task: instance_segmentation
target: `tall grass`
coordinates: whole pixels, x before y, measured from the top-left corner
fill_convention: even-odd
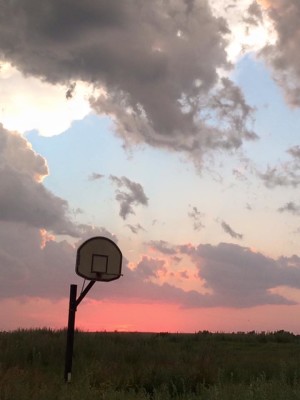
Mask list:
[[[98,333],[75,332],[72,384],[65,384],[63,378],[66,331],[41,330],[20,330],[12,332],[0,332],[0,400],[59,400],[130,399],[164,400],[173,399],[184,400],[275,399],[300,399],[300,337],[282,331],[266,334],[247,333],[231,334],[201,332],[194,334],[178,334]]]

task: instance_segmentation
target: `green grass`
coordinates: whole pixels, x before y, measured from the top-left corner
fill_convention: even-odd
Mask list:
[[[281,331],[267,334],[245,333],[232,334],[201,332],[194,334],[180,334],[98,333],[75,332],[72,383],[66,385],[63,381],[66,331],[41,330],[22,330],[11,332],[0,332],[0,400],[84,400],[104,399],[109,400],[131,400],[143,399],[147,400],[170,399],[187,400],[272,399],[281,400],[300,399],[300,337]]]

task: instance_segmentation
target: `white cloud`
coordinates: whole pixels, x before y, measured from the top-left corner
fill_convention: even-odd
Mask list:
[[[53,85],[34,77],[29,76],[25,76],[19,71],[8,63],[0,63],[0,120],[6,129],[18,131],[22,133],[34,129],[38,130],[41,135],[50,136],[58,134],[66,130],[70,127],[72,121],[84,118],[91,110],[88,99],[93,92],[90,86],[82,82],[77,82],[72,98],[66,99],[67,86],[59,84]]]
[[[259,52],[262,48],[268,44],[273,44],[276,40],[277,36],[273,26],[273,24],[266,11],[258,5],[258,3],[254,0],[241,0],[237,1],[225,0],[208,0],[211,5],[215,16],[225,18],[230,29],[227,36],[228,44],[226,48],[228,59],[234,63],[241,57],[247,53],[255,52]]]

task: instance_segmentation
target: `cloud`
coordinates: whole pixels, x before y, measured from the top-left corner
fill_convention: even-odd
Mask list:
[[[257,171],[257,176],[264,182],[265,186],[271,189],[272,188],[280,186],[282,187],[286,187],[290,186],[296,188],[300,183],[300,176],[299,172],[300,168],[295,162],[289,162],[284,165],[280,165],[276,167],[272,167],[268,166],[265,172]]]
[[[166,274],[170,269],[168,260],[168,270],[166,259],[155,258],[145,255],[136,264],[134,269],[128,267],[128,260],[123,256],[122,277],[118,280],[106,285],[101,285],[101,290],[93,289],[89,294],[89,298],[98,299],[109,299],[110,301],[172,303],[188,308],[221,307],[243,308],[269,304],[295,304],[273,291],[278,287],[283,286],[300,289],[300,260],[299,256],[281,257],[276,260],[255,252],[247,248],[232,244],[222,243],[216,246],[205,244],[176,246],[177,254],[187,255],[198,270],[199,281],[204,282],[210,294],[204,294],[199,291],[186,291],[173,285],[159,282],[159,277]],[[76,249],[81,241],[74,246],[66,241],[57,242],[48,235],[36,228],[19,223],[3,222],[0,226],[0,298],[46,298],[54,301],[68,297],[70,283],[81,285],[82,279],[76,276],[75,269]],[[93,236],[105,234],[117,241],[105,228],[98,228],[93,232]],[[179,271],[180,278],[184,279],[188,277],[188,269]]]
[[[277,83],[281,85],[286,95],[286,98],[290,105],[299,107],[300,103],[300,60],[297,56],[300,50],[299,37],[299,27],[300,5],[299,1],[272,0],[269,5],[268,10],[268,16],[273,22],[277,35],[277,41],[272,45],[266,46],[262,53],[265,58],[271,66],[274,72],[274,77]]]
[[[88,179],[91,181],[99,180],[103,178],[104,176],[103,174],[99,174],[99,173],[94,172],[90,175],[89,175]]]
[[[68,234],[72,236],[79,236],[75,226],[68,217],[69,207],[66,201],[54,195],[50,192],[40,183],[36,182],[23,174],[8,168],[0,168],[0,184],[1,188],[0,201],[0,220],[5,221],[24,222],[32,226],[46,229],[58,234]]]
[[[295,204],[294,202],[288,202],[283,206],[278,209],[279,212],[288,212],[294,215],[300,215],[300,206]]]
[[[29,142],[16,132],[11,132],[7,130],[0,123],[0,168],[8,168],[11,170],[18,171],[32,179],[38,182],[48,175],[48,168],[45,159],[33,151],[33,150]]]
[[[18,0],[4,3],[0,19],[0,56],[11,63],[24,73],[54,84],[67,84],[67,97],[72,97],[74,84],[80,80],[101,89],[104,94],[89,99],[96,112],[108,114],[115,119],[116,129],[128,144],[143,142],[156,146],[183,152],[200,164],[204,154],[208,151],[216,149],[229,150],[239,148],[245,140],[253,140],[258,138],[249,127],[253,110],[246,103],[241,91],[228,78],[220,78],[218,70],[229,70],[226,51],[226,36],[229,31],[224,19],[213,16],[208,2],[204,0],[163,2],[155,0],[137,5],[134,0],[115,3],[104,1],[72,2],[72,8],[67,0],[48,0],[42,3],[32,0],[25,2]]]
[[[197,207],[193,206],[191,211],[188,214],[188,215],[193,221],[193,227],[195,231],[198,231],[205,227],[201,220],[204,216],[204,214],[199,211],[198,211]]]
[[[71,209],[72,216],[73,214],[75,218],[77,215],[84,214],[84,211],[80,208],[79,207],[75,209]]]
[[[106,237],[110,239],[116,243],[118,242],[118,240],[117,236],[109,231],[104,227],[98,227],[85,224],[78,224],[77,227],[79,233],[80,239],[76,244],[76,246],[78,246],[86,240],[92,237],[100,236],[102,237]]]
[[[135,271],[137,275],[141,277],[142,280],[147,280],[152,277],[153,278],[158,277],[158,274],[161,273],[166,274],[167,270],[165,266],[165,261],[160,259],[151,258],[146,256],[143,256],[141,260],[137,265]]]
[[[66,201],[54,195],[44,187],[40,181],[48,174],[47,164],[43,158],[34,152],[28,142],[18,134],[7,131],[0,124],[0,221],[21,222],[39,228],[49,230],[57,234],[68,234],[72,236],[78,236],[78,232],[76,227],[69,217],[69,207]]]
[[[248,203],[246,205],[246,209],[250,211],[252,210],[252,206]]]
[[[123,176],[123,177],[119,178],[115,176],[111,175],[110,177],[111,181],[119,188],[116,191],[116,199],[120,204],[120,210],[119,214],[124,220],[131,214],[135,214],[134,209],[133,211],[133,206],[141,205],[148,206],[148,199],[144,192],[144,190],[141,184],[134,182]]]
[[[187,271],[185,269],[184,271],[180,271],[180,273],[179,274],[181,278],[185,279],[189,279],[189,275]]]
[[[243,235],[234,231],[225,221],[222,221],[221,224],[222,227],[225,232],[229,234],[232,238],[241,240],[242,238],[243,240]]]
[[[81,241],[75,247],[66,241],[56,242],[49,237],[44,243],[44,235],[37,228],[26,226],[22,224],[4,222],[0,226],[0,297],[21,299],[32,298],[45,298],[55,301],[69,296],[69,283],[75,283],[81,286],[82,279],[76,276],[75,271],[76,249]],[[151,282],[151,278],[157,278],[159,274],[165,274],[165,261],[145,256],[136,264],[135,270],[128,269],[128,260],[123,256],[122,272],[124,276],[118,280],[107,285],[101,285],[101,290],[93,289],[89,294],[89,298],[100,299],[121,300],[125,302],[139,301],[146,302],[163,302],[181,304],[186,299],[202,296],[194,292],[186,292],[171,285],[165,284],[161,285]],[[106,228],[99,228],[100,232]]]
[[[55,299],[66,297],[68,292],[68,286],[74,276],[75,262],[75,248],[69,241],[56,241],[53,234],[63,234],[78,238],[77,246],[90,236],[105,236],[117,240],[104,228],[95,228],[88,225],[78,225],[73,223],[69,216],[72,211],[66,201],[56,196],[44,187],[42,180],[49,172],[44,158],[34,152],[26,139],[17,133],[9,131],[0,126],[0,238],[0,287],[1,297],[41,297]],[[82,212],[78,208],[74,213]]]
[[[76,86],[76,82],[72,82],[69,86],[66,92],[66,96],[65,94],[67,100],[72,99],[72,98],[74,95],[75,90]]]
[[[211,304],[240,308],[249,307],[266,304],[292,304],[292,302],[281,296],[270,291],[278,286],[286,286],[300,289],[300,258],[296,256],[288,258],[283,257],[276,260],[267,257],[260,253],[253,252],[248,248],[233,244],[222,243],[216,246],[205,244],[201,244],[195,247],[191,246],[181,246],[181,252],[191,255],[190,256],[198,268],[200,278],[205,280],[206,286],[213,291],[212,297],[210,298]]]
[[[129,224],[125,225],[130,229],[133,234],[138,234],[139,231],[145,231],[145,229],[139,224],[133,225]]]
[[[238,169],[236,168],[235,167],[232,171],[233,174],[237,180],[242,181],[247,181],[248,179],[245,174]]]
[[[176,246],[174,246],[171,244],[163,240],[158,240],[160,241],[151,241],[147,243],[150,247],[159,252],[163,254],[169,255],[173,255],[177,254],[177,251]]]
[[[288,149],[287,151],[293,158],[295,162],[300,162],[300,147],[299,145],[295,145],[297,146],[294,146]]]
[[[65,241],[57,242],[51,239],[43,241],[45,233],[41,233],[37,228],[20,223],[6,222],[2,222],[0,226],[0,272],[1,276],[0,285],[1,298],[11,298],[38,297],[49,298],[53,300],[64,297],[68,297],[68,286],[74,277],[75,265],[75,251],[73,246]]]
[[[216,246],[201,243],[197,246],[187,245],[176,246],[178,254],[188,255],[198,270],[199,282],[205,282],[205,287],[209,290],[210,294],[204,294],[199,291],[186,291],[178,287],[166,283],[160,284],[152,282],[150,278],[156,278],[161,273],[165,273],[165,260],[145,256],[137,264],[135,269],[131,270],[124,265],[124,277],[115,283],[115,291],[105,286],[102,293],[105,297],[127,301],[141,301],[175,303],[187,308],[220,307],[244,308],[265,305],[277,305],[282,304],[291,305],[296,303],[275,292],[277,287],[286,286],[292,288],[300,289],[300,258],[296,256],[288,257],[281,257],[277,260],[267,257],[248,248],[233,244],[222,243]],[[180,275],[184,279],[185,273]]]
[[[290,180],[289,173],[282,173],[284,172],[278,170],[278,168],[268,166],[265,172],[258,172],[258,177],[261,178],[265,185],[269,188],[273,188],[277,186],[290,186],[288,185],[296,186],[298,185],[298,181]]]
[[[75,273],[76,252],[78,247],[86,240],[92,237],[99,236],[107,237],[117,243],[118,241],[116,236],[112,234],[103,227],[94,227],[87,225],[79,225],[78,230],[82,236],[74,245],[65,240],[59,241],[45,231],[39,229],[19,222],[5,222],[0,223],[0,298],[13,298],[36,297],[47,298],[51,300],[56,300],[68,297],[70,283],[77,283],[81,285],[82,281]],[[127,262],[124,258],[125,271],[127,267]]]
[[[271,188],[278,187],[276,186],[286,187],[290,186],[296,188],[300,183],[300,147],[296,145],[285,151],[290,156],[289,160],[283,163],[282,162],[277,165],[272,167],[268,166],[265,172],[256,171],[257,176],[263,181],[266,187]]]
[[[1,62],[1,49],[0,52],[0,81],[1,89],[0,93],[1,115],[1,121],[6,129],[23,133],[35,129],[37,129],[41,135],[50,136],[62,133],[69,128],[73,120],[78,120],[83,118],[92,111],[88,99],[93,92],[91,85],[78,81],[76,84],[76,91],[73,91],[72,98],[66,99],[66,85],[60,84],[54,85],[41,80],[37,77],[28,76],[23,74],[9,63]],[[4,7],[1,2],[1,9]]]
[[[262,10],[259,4],[254,0],[250,5],[248,8],[248,12],[250,17],[246,20],[250,23],[253,23],[255,26],[258,22],[262,22],[263,20],[263,15]]]

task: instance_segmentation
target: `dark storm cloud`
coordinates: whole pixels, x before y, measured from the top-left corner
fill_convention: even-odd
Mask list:
[[[18,134],[7,131],[0,124],[0,185],[1,189],[0,194],[0,220],[4,221],[21,222],[39,228],[46,229],[58,234],[68,234],[74,236],[78,236],[78,232],[76,227],[70,219],[68,215],[70,210],[67,202],[48,191],[39,180],[48,174],[48,170],[45,160],[40,156],[34,152],[28,142]]]
[[[124,220],[131,214],[135,214],[133,207],[134,206],[142,205],[147,206],[148,204],[148,199],[144,192],[144,190],[141,184],[134,182],[123,176],[123,177],[119,178],[111,175],[110,177],[111,181],[119,188],[116,191],[116,199],[120,204],[120,210],[119,214]]]
[[[293,106],[300,106],[300,59],[299,55],[300,51],[299,34],[300,2],[293,0],[288,1],[284,0],[272,0],[269,5],[268,12],[269,17],[273,20],[278,37],[278,39],[274,45],[270,45],[265,48],[262,54],[273,68],[275,81],[280,84],[284,90],[288,101]]]
[[[221,224],[221,226],[225,232],[231,236],[232,238],[241,240],[242,238],[243,240],[243,235],[234,231],[230,226],[229,224],[228,224],[224,221],[222,221]]]
[[[217,149],[229,150],[239,148],[244,141],[258,138],[248,127],[253,111],[246,103],[240,90],[229,79],[219,79],[217,69],[229,67],[225,50],[226,42],[224,38],[228,30],[224,20],[215,18],[206,0],[185,1],[175,0],[171,2],[158,0],[138,2],[133,0],[114,2],[103,0],[90,0],[83,2],[76,0],[71,3],[67,0],[46,0],[42,2],[35,0],[0,0],[0,57],[10,62],[23,72],[53,83],[65,83],[68,88],[65,96],[72,97],[76,80],[82,80],[105,89],[107,94],[91,99],[91,103],[95,110],[115,117],[116,129],[127,143],[146,142],[151,145],[185,152],[200,165],[203,154],[208,150]]]

